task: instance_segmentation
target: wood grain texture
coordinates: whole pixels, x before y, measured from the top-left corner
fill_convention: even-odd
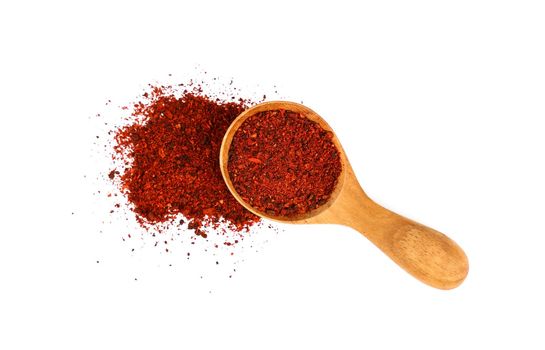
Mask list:
[[[330,126],[316,113],[307,107],[296,103],[284,101],[273,101],[257,105],[242,113],[232,124],[225,134],[220,152],[220,165],[222,174],[231,193],[244,207],[258,215],[272,220],[297,224],[338,224],[351,227],[366,237],[403,269],[421,281],[433,287],[441,289],[452,289],[461,284],[467,275],[469,266],[466,255],[456,243],[444,234],[395,213],[379,205],[369,198],[361,187],[341,145],[334,133],[333,141],[339,150],[343,169],[335,189],[327,203],[309,213],[296,217],[273,217],[254,208],[243,200],[236,191],[230,179],[227,169],[229,149],[235,132],[248,117],[266,110],[285,109],[297,112],[318,123],[325,129],[333,132]]]

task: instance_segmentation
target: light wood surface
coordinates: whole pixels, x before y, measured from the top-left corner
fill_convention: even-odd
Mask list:
[[[220,163],[222,174],[230,191],[239,202],[250,211],[262,217],[277,221],[299,224],[338,224],[351,227],[366,237],[403,269],[421,281],[433,287],[441,289],[452,289],[461,284],[468,273],[468,260],[462,249],[452,240],[444,234],[395,213],[377,204],[366,195],[355,176],[351,166],[340,143],[334,133],[333,141],[339,150],[343,169],[335,189],[329,201],[317,209],[299,217],[273,217],[252,207],[241,198],[234,188],[227,169],[229,148],[236,131],[247,118],[259,112],[267,110],[283,109],[295,111],[320,124],[325,129],[334,132],[327,123],[316,113],[307,107],[296,103],[284,101],[274,101],[259,104],[243,112],[232,124],[225,134],[220,152]]]

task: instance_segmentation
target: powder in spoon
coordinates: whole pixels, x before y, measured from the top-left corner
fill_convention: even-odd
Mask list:
[[[235,189],[242,199],[258,210],[277,217],[291,217],[307,213],[326,203],[334,190],[342,168],[339,152],[332,140],[333,133],[323,129],[320,125],[293,111],[280,109],[261,112],[247,118],[235,133],[229,150],[228,167],[229,175]]]

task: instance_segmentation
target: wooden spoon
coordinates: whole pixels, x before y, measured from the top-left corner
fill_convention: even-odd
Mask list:
[[[307,107],[297,103],[282,101],[273,101],[259,104],[241,113],[228,129],[222,143],[220,154],[220,164],[223,177],[231,193],[245,208],[261,217],[286,223],[301,224],[339,224],[351,227],[365,236],[401,267],[421,281],[433,287],[441,289],[452,289],[461,284],[468,273],[468,261],[464,252],[455,242],[445,235],[433,229],[397,214],[379,205],[369,198],[361,187],[339,141],[328,124],[316,113]],[[229,150],[233,137],[238,129],[247,118],[259,112],[282,109],[294,111],[319,124],[324,129],[333,132],[333,141],[341,155],[342,171],[335,189],[327,203],[306,214],[295,217],[282,217],[272,216],[256,209],[242,199],[233,186],[228,172]]]

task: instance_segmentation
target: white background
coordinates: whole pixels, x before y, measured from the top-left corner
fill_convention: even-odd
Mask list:
[[[542,1],[469,1],[287,2],[133,2],[93,1],[85,5],[74,2],[3,2],[0,6],[0,187],[0,348],[5,349],[316,349],[385,349],[544,348],[545,188],[545,8]],[[196,64],[212,73],[247,84],[277,85],[281,93],[306,104],[321,114],[336,131],[363,186],[372,198],[393,210],[447,233],[465,249],[470,261],[470,275],[460,288],[450,291],[434,290],[406,275],[357,232],[341,227],[288,227],[257,242],[260,251],[239,249],[238,255],[244,258],[233,277],[198,278],[202,271],[214,270],[209,258],[183,263],[185,251],[177,255],[160,254],[146,246],[135,255],[108,222],[100,223],[107,212],[101,198],[81,175],[96,167],[88,153],[94,138],[91,119],[111,96],[129,101],[147,84],[170,74],[190,75]]]

